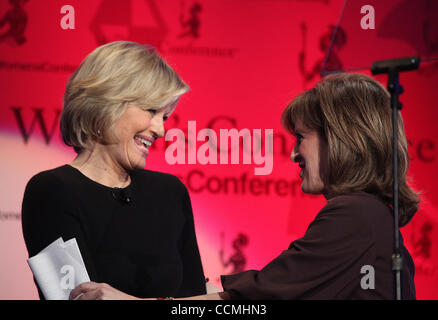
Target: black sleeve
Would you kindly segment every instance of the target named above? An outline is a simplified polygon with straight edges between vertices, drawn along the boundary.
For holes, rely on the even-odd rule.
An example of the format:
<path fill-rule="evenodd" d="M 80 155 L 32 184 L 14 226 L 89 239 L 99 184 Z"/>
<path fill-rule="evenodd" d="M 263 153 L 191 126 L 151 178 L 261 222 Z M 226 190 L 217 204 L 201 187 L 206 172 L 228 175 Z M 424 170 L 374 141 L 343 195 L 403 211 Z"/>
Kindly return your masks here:
<path fill-rule="evenodd" d="M 69 200 L 69 195 L 68 188 L 55 176 L 42 173 L 33 177 L 28 183 L 26 187 L 22 204 L 22 226 L 23 234 L 29 257 L 36 255 L 47 246 L 60 237 L 65 241 L 76 238 L 80 250 L 90 278 L 93 279 L 95 275 L 95 270 L 88 250 L 79 219 L 74 212 L 74 208 Z M 39 289 L 40 298 L 44 298 L 43 297 Z"/>
<path fill-rule="evenodd" d="M 185 222 L 179 244 L 180 254 L 183 261 L 183 281 L 179 293 L 179 297 L 193 296 L 197 295 L 206 294 L 206 289 L 205 280 L 202 263 L 200 257 L 195 231 L 192 208 L 190 198 L 187 189 L 183 186 L 184 192 L 182 205 L 185 218 Z"/>
<path fill-rule="evenodd" d="M 347 204 L 324 207 L 309 226 L 304 237 L 292 242 L 288 250 L 283 251 L 280 255 L 259 271 L 251 270 L 236 274 L 221 277 L 223 287 L 233 299 L 334 299 L 338 298 L 342 299 L 348 288 L 357 288 L 360 284 L 360 269 L 368 261 L 374 261 L 376 255 L 373 236 L 370 227 L 353 214 L 355 209 Z"/>

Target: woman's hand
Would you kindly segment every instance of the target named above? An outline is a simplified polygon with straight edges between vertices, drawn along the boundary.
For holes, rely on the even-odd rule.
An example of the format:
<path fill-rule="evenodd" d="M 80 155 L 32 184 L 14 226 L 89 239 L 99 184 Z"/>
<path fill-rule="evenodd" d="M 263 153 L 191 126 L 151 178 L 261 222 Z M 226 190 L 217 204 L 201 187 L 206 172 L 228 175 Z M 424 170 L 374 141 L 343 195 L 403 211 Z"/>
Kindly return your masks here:
<path fill-rule="evenodd" d="M 71 291 L 70 296 L 70 300 L 140 300 L 139 298 L 132 296 L 120 291 L 105 283 L 86 282 L 81 284 Z"/>

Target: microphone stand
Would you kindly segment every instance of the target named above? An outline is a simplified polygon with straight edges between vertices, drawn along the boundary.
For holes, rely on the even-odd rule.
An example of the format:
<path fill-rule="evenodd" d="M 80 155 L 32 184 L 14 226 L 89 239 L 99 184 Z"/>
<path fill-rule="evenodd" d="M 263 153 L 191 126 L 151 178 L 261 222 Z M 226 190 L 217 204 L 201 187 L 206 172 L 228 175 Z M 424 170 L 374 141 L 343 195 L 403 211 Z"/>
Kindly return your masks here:
<path fill-rule="evenodd" d="M 420 63 L 420 57 L 410 57 L 406 58 L 378 61 L 373 63 L 371 69 L 372 75 L 387 73 L 388 77 L 387 87 L 390 94 L 390 103 L 392 111 L 393 135 L 393 199 L 394 221 L 394 245 L 392 257 L 392 269 L 394 273 L 395 289 L 395 300 L 402 300 L 401 274 L 403 267 L 403 262 L 400 250 L 399 227 L 399 200 L 398 193 L 399 189 L 398 172 L 398 112 L 402 109 L 402 105 L 399 100 L 399 95 L 403 93 L 403 88 L 399 82 L 399 72 L 402 71 L 413 70 L 418 68 Z"/>

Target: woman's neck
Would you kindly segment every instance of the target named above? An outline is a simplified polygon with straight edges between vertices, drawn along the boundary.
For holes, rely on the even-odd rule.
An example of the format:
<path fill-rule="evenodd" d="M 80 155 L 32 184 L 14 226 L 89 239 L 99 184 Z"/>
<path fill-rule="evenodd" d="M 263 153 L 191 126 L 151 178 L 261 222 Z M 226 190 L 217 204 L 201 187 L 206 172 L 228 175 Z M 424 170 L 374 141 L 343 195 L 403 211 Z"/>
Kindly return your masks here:
<path fill-rule="evenodd" d="M 83 174 L 92 180 L 106 186 L 113 188 L 123 188 L 128 186 L 131 182 L 130 176 L 128 172 L 106 153 L 100 150 L 100 148 L 96 146 L 93 150 L 84 150 L 69 164 L 73 167 L 79 170 Z"/>

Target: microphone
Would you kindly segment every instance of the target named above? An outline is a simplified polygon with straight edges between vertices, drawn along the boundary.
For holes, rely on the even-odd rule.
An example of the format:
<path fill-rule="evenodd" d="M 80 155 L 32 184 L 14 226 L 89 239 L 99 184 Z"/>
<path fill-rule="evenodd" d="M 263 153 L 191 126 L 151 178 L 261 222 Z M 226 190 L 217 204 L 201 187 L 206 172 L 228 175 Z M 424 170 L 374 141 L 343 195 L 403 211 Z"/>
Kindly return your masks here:
<path fill-rule="evenodd" d="M 371 68 L 372 75 L 375 75 L 384 73 L 388 73 L 392 70 L 401 71 L 405 71 L 418 69 L 420 62 L 420 57 L 416 56 L 408 57 L 396 59 L 378 61 L 374 62 Z"/>
<path fill-rule="evenodd" d="M 113 198 L 118 201 L 120 201 L 123 203 L 127 204 L 131 203 L 132 199 L 129 190 L 125 189 L 115 188 L 113 188 L 112 193 Z"/>
<path fill-rule="evenodd" d="M 120 194 L 121 200 L 124 203 L 129 204 L 131 201 L 131 197 L 129 191 L 125 189 L 124 188 Z"/>

